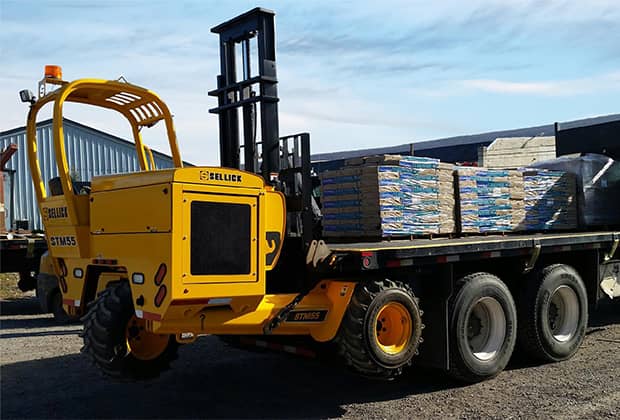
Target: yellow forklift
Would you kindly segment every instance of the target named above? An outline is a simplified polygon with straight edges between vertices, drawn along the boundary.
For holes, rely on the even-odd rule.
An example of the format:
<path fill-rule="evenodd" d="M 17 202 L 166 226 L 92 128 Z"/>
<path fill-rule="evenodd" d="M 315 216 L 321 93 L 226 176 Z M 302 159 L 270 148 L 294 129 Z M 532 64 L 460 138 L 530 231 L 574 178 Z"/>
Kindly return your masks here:
<path fill-rule="evenodd" d="M 356 285 L 352 280 L 320 278 L 316 267 L 327 263 L 324 243 L 314 240 L 318 215 L 311 194 L 309 135 L 303 134 L 278 139 L 274 13 L 257 8 L 213 29 L 220 36 L 222 73 L 218 78 L 218 88 L 209 94 L 219 97 L 219 106 L 210 111 L 219 114 L 221 167 L 183 167 L 169 109 L 155 93 L 123 81 L 85 79 L 68 82 L 62 80 L 60 68 L 49 66 L 39 88 L 39 99 L 27 91 L 20 92 L 23 101 L 31 103 L 27 124 L 30 166 L 55 271 L 63 297 L 64 310 L 72 317 L 83 316 L 84 351 L 108 375 L 121 378 L 147 378 L 157 375 L 176 354 L 177 343 L 188 343 L 205 334 L 236 335 L 306 335 L 320 342 L 334 340 Z M 64 102 L 75 102 L 119 111 L 131 125 L 141 172 L 94 177 L 88 186 L 77 189 L 70 176 L 62 124 Z M 382 302 L 373 302 L 372 311 L 383 327 L 371 335 L 388 368 L 402 366 L 400 354 L 413 355 L 417 347 L 420 328 L 418 305 L 408 289 L 380 281 L 373 286 L 390 291 Z M 36 115 L 47 103 L 53 104 L 53 138 L 59 177 L 50 181 L 50 194 L 41 175 L 37 156 Z M 175 169 L 155 170 L 148 164 L 148 152 L 142 142 L 141 130 L 160 122 L 165 124 Z M 235 48 L 243 50 L 243 80 L 236 80 Z M 242 108 L 244 144 L 240 147 L 238 109 Z M 258 55 L 258 74 L 251 75 L 250 54 Z M 382 369 L 367 360 L 369 373 Z M 260 128 L 262 141 L 257 141 L 257 124 Z M 353 342 L 358 331 L 349 331 Z M 56 89 L 45 92 L 51 83 Z M 240 150 L 246 159 L 240 163 Z"/>
<path fill-rule="evenodd" d="M 584 338 L 588 304 L 598 297 L 598 273 L 617 266 L 618 232 L 588 232 L 383 241 L 352 243 L 326 243 L 321 236 L 321 210 L 312 193 L 315 185 L 310 162 L 310 139 L 307 133 L 279 138 L 274 13 L 258 7 L 212 29 L 219 36 L 221 69 L 216 89 L 208 93 L 218 98 L 218 106 L 209 111 L 218 115 L 221 167 L 183 167 L 169 110 L 155 93 L 125 82 L 86 79 L 65 83 L 56 68 L 50 68 L 40 85 L 38 100 L 30 91 L 21 91 L 22 100 L 31 104 L 27 125 L 30 165 L 54 269 L 62 293 L 65 312 L 84 321 L 83 351 L 106 375 L 121 379 L 147 379 L 157 376 L 176 356 L 177 346 L 208 334 L 230 337 L 253 337 L 285 344 L 301 336 L 314 343 L 329 343 L 348 366 L 364 376 L 391 380 L 413 361 L 448 371 L 458 379 L 473 382 L 496 376 L 508 363 L 517 340 L 517 312 L 521 347 L 538 359 L 554 362 L 572 357 Z M 70 177 L 62 128 L 64 102 L 88 104 L 121 112 L 131 124 L 141 172 L 94 177 L 89 184 L 76 189 Z M 37 160 L 36 113 L 48 103 L 54 106 L 53 138 L 59 177 L 47 191 Z M 161 122 L 165 125 L 175 168 L 158 170 L 149 164 L 140 131 Z M 520 296 L 518 312 L 513 295 Z M 49 83 L 58 88 L 46 93 Z"/>

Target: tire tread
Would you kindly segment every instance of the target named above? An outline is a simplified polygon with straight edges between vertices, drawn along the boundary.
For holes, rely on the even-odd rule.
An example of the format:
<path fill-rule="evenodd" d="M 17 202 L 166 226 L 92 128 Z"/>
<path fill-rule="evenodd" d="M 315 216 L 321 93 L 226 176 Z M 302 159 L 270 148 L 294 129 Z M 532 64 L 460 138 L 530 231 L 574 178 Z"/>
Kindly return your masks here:
<path fill-rule="evenodd" d="M 126 324 L 134 312 L 131 297 L 131 291 L 128 283 L 124 282 L 114 284 L 104 290 L 90 306 L 86 314 L 82 319 L 85 327 L 82 334 L 84 345 L 80 351 L 89 356 L 93 364 L 106 376 L 123 382 L 152 379 L 158 376 L 162 372 L 170 368 L 170 363 L 177 358 L 177 344 L 175 338 L 171 336 L 168 346 L 161 355 L 155 359 L 147 361 L 139 360 L 127 353 L 126 349 L 119 352 L 119 346 L 124 346 Z"/>
<path fill-rule="evenodd" d="M 414 296 L 410 287 L 406 284 L 389 280 L 377 280 L 357 283 L 354 292 L 344 316 L 338 333 L 334 341 L 337 346 L 337 353 L 344 359 L 346 364 L 355 371 L 363 376 L 374 379 L 391 380 L 398 376 L 402 373 L 402 366 L 394 368 L 389 368 L 379 365 L 371 356 L 365 347 L 364 338 L 364 327 L 365 317 L 370 305 L 377 295 L 383 291 L 391 289 L 401 289 Z M 416 305 L 418 300 L 414 298 Z M 411 364 L 410 360 L 407 365 Z"/>

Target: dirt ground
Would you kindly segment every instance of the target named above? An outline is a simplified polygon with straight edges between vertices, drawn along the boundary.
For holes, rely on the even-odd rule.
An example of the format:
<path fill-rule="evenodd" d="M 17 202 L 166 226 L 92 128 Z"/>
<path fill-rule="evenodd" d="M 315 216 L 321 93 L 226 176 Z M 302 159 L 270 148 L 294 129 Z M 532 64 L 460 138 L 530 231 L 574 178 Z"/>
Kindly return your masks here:
<path fill-rule="evenodd" d="M 389 383 L 372 382 L 350 374 L 339 367 L 283 354 L 247 352 L 226 347 L 215 338 L 206 337 L 191 345 L 183 346 L 172 370 L 150 383 L 113 383 L 101 377 L 80 353 L 79 325 L 57 325 L 49 315 L 40 315 L 34 297 L 22 297 L 0 301 L 0 342 L 1 418 L 335 418 L 620 418 L 620 306 L 609 306 L 592 318 L 583 347 L 571 361 L 540 366 L 530 364 L 516 356 L 507 369 L 497 379 L 474 385 L 464 386 L 435 371 L 412 369 L 402 379 Z"/>

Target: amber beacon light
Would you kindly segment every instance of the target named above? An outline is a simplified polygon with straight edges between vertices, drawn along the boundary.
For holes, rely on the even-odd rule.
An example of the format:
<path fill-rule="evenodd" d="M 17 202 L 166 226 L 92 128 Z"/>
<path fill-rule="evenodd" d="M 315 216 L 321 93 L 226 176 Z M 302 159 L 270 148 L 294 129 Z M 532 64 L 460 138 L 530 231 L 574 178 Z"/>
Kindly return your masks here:
<path fill-rule="evenodd" d="M 62 79 L 62 69 L 60 66 L 56 65 L 45 65 L 45 77 L 47 78 L 51 78 Z"/>

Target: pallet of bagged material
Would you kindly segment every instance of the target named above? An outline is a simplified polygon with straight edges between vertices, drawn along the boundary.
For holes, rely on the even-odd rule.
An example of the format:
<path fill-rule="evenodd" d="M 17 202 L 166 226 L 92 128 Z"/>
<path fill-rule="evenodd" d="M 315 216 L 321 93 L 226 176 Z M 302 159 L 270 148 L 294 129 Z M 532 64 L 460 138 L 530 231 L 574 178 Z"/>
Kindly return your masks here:
<path fill-rule="evenodd" d="M 576 196 L 577 192 L 576 177 L 572 174 L 560 171 L 555 171 L 536 169 L 527 169 L 522 172 L 524 180 L 524 218 L 521 224 L 523 230 L 530 231 L 561 230 L 569 230 L 576 229 L 578 224 Z"/>
<path fill-rule="evenodd" d="M 323 183 L 321 192 L 324 214 L 328 215 L 324 220 L 324 230 L 330 236 L 341 234 L 346 230 L 346 235 L 382 236 L 427 235 L 439 233 L 441 225 L 444 232 L 448 233 L 453 215 L 445 220 L 441 215 L 441 209 L 448 214 L 453 206 L 449 199 L 439 197 L 441 192 L 440 183 L 439 160 L 423 158 L 392 156 L 375 156 L 349 162 L 360 166 L 345 167 L 341 170 L 325 172 L 320 176 Z M 449 174 L 443 174 L 443 182 L 447 184 L 451 171 L 451 166 L 443 168 Z M 398 163 L 398 166 L 384 165 L 386 163 Z M 350 223 L 335 222 L 340 219 Z"/>
<path fill-rule="evenodd" d="M 500 233 L 518 230 L 522 213 L 522 178 L 517 171 L 501 170 L 489 170 L 485 168 L 461 167 L 456 170 L 456 191 L 458 206 L 459 231 L 463 233 Z"/>
<path fill-rule="evenodd" d="M 440 191 L 440 163 L 438 159 L 423 158 L 412 156 L 404 156 L 399 163 L 403 171 L 401 175 L 403 199 L 405 230 L 412 235 L 431 235 L 440 233 L 441 212 Z M 448 228 L 446 224 L 444 231 Z"/>
<path fill-rule="evenodd" d="M 620 170 L 620 161 L 614 160 L 607 156 L 596 154 L 587 154 L 582 156 L 564 156 L 550 161 L 536 162 L 532 167 L 544 169 L 565 171 L 576 175 L 577 193 L 577 210 L 579 226 L 584 228 L 599 227 L 620 227 L 620 213 L 617 208 L 618 197 L 620 196 L 620 185 L 617 181 Z"/>
<path fill-rule="evenodd" d="M 341 170 L 327 172 L 322 175 L 323 187 L 321 191 L 321 197 L 324 210 L 323 229 L 326 236 L 374 236 L 379 229 L 387 235 L 400 232 L 402 225 L 401 199 L 398 185 L 400 176 L 400 168 L 391 166 L 374 166 L 368 167 L 345 168 Z"/>

